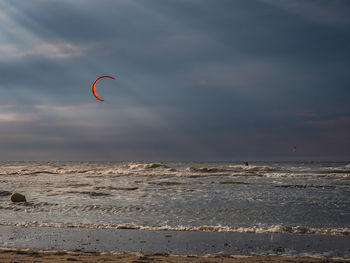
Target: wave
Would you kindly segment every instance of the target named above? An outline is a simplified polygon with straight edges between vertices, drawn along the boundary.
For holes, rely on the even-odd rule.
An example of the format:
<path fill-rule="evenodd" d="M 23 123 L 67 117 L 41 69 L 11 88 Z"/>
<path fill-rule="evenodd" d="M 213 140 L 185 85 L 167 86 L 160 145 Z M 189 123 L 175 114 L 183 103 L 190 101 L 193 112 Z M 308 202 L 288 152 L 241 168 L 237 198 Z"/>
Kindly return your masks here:
<path fill-rule="evenodd" d="M 2 190 L 0 190 L 0 197 L 6 197 L 11 195 L 12 193 L 8 191 Z"/>
<path fill-rule="evenodd" d="M 252 171 L 264 171 L 266 172 L 279 170 L 279 167 L 264 165 L 228 165 L 228 167 L 235 170 Z"/>
<path fill-rule="evenodd" d="M 102 229 L 123 229 L 138 230 L 161 231 L 191 231 L 214 232 L 231 232 L 248 233 L 267 234 L 271 233 L 292 234 L 305 234 L 328 235 L 350 235 L 350 228 L 316 228 L 304 226 L 275 225 L 270 227 L 233 227 L 217 225 L 217 226 L 206 225 L 196 226 L 142 226 L 134 224 L 87 224 L 55 223 L 40 223 L 36 221 L 31 222 L 0 222 L 0 226 L 9 226 L 32 227 L 46 227 L 69 228 L 79 228 Z"/>
<path fill-rule="evenodd" d="M 222 181 L 224 182 L 219 182 L 219 184 L 227 185 L 231 185 L 242 184 L 246 185 L 250 184 L 246 182 L 234 181 Z"/>
<path fill-rule="evenodd" d="M 136 205 L 129 205 L 125 206 L 121 205 L 111 205 L 89 204 L 78 204 L 74 205 L 68 204 L 68 205 L 60 203 L 36 202 L 23 202 L 19 203 L 5 202 L 0 204 L 0 211 L 3 210 L 19 212 L 33 213 L 44 212 L 53 213 L 51 212 L 58 211 L 64 214 L 69 212 L 78 213 L 89 211 L 94 211 L 101 214 L 106 213 L 114 213 L 135 212 L 142 213 L 147 211 L 144 207 Z M 94 192 L 85 191 L 87 192 L 79 192 L 71 191 L 67 193 L 86 195 L 92 198 L 107 197 L 110 195 L 106 193 Z"/>
<path fill-rule="evenodd" d="M 120 187 L 104 186 L 94 186 L 93 189 L 96 190 L 103 190 L 101 189 L 108 190 L 116 190 L 120 191 L 118 190 L 127 191 L 131 191 L 139 189 L 138 187 Z"/>
<path fill-rule="evenodd" d="M 88 191 L 80 191 L 82 192 L 76 191 L 68 191 L 65 193 L 72 194 L 76 194 L 89 195 L 91 197 L 99 197 L 103 196 L 101 197 L 111 196 L 111 194 L 107 193 L 100 192 Z"/>
<path fill-rule="evenodd" d="M 182 163 L 152 163 L 110 163 L 106 164 L 94 163 L 71 163 L 43 164 L 33 163 L 23 164 L 16 166 L 3 166 L 0 170 L 0 175 L 14 176 L 27 175 L 31 176 L 52 175 L 83 175 L 100 177 L 105 176 L 173 176 L 181 177 L 220 176 L 247 176 L 270 177 L 280 178 L 281 177 L 307 177 L 311 176 L 318 177 L 350 177 L 350 172 L 349 165 L 329 166 L 323 166 L 320 164 L 317 166 L 305 166 L 285 164 L 274 164 L 270 165 L 266 164 L 258 165 L 252 164 L 248 165 L 236 164 L 213 164 L 209 163 L 201 165 L 197 163 L 190 164 Z"/>
<path fill-rule="evenodd" d="M 322 173 L 327 174 L 350 174 L 350 169 L 344 169 L 334 168 L 330 168 L 332 169 L 328 169 L 317 171 L 322 174 Z"/>
<path fill-rule="evenodd" d="M 350 173 L 332 173 L 320 172 L 316 171 L 314 172 L 310 172 L 306 173 L 300 172 L 294 173 L 296 172 L 292 172 L 274 173 L 276 172 L 260 174 L 261 177 L 276 178 L 296 177 L 310 177 L 329 178 L 350 178 Z"/>
<path fill-rule="evenodd" d="M 24 169 L 15 170 L 5 171 L 0 171 L 0 175 L 32 175 L 49 174 L 53 175 L 66 174 L 82 174 L 91 172 L 91 170 L 81 169 L 62 169 L 58 168 L 56 169 L 49 169 L 45 170 L 39 169 L 40 170 L 32 169 L 34 170 Z"/>
<path fill-rule="evenodd" d="M 187 172 L 191 172 L 208 173 L 215 173 L 228 171 L 225 169 L 213 167 L 189 167 L 187 168 L 186 169 Z"/>
<path fill-rule="evenodd" d="M 167 165 L 159 163 L 131 163 L 126 165 L 126 167 L 130 169 L 168 169 L 171 168 L 167 166 Z"/>
<path fill-rule="evenodd" d="M 320 188 L 325 189 L 336 188 L 336 186 L 324 185 L 318 185 L 310 184 L 300 185 L 296 184 L 298 185 L 275 185 L 275 187 L 286 188 Z"/>
<path fill-rule="evenodd" d="M 179 182 L 165 181 L 163 182 L 151 182 L 148 184 L 153 184 L 161 186 L 170 186 L 181 185 L 184 183 Z"/>
<path fill-rule="evenodd" d="M 72 174 L 95 175 L 117 175 L 124 176 L 140 174 L 147 173 L 151 171 L 155 171 L 156 173 L 151 175 L 162 175 L 161 171 L 162 172 L 175 172 L 176 170 L 164 164 L 158 163 L 136 163 L 120 164 L 120 163 L 105 165 L 98 165 L 94 163 L 87 163 L 84 168 L 80 166 L 82 165 L 72 163 L 72 167 L 64 167 L 64 164 L 60 167 L 44 165 L 38 165 L 34 167 L 23 168 L 23 166 L 5 167 L 0 170 L 0 175 L 32 175 L 32 176 L 49 174 L 47 175 L 68 175 Z"/>

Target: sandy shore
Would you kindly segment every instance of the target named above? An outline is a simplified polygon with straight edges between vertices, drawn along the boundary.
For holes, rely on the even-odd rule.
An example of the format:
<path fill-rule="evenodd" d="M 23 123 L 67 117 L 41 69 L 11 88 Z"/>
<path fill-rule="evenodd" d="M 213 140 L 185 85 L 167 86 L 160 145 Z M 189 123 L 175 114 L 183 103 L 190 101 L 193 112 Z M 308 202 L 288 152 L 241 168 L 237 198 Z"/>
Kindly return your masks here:
<path fill-rule="evenodd" d="M 316 256 L 350 258 L 349 251 L 350 236 L 320 235 L 269 234 L 226 232 L 177 231 L 156 231 L 121 229 L 100 229 L 78 228 L 36 227 L 6 226 L 0 226 L 0 247 L 42 249 L 94 251 L 117 251 L 147 253 L 195 254 L 260 255 L 287 255 L 299 257 L 300 256 Z"/>
<path fill-rule="evenodd" d="M 0 226 L 0 263 L 19 262 L 64 262 L 68 261 L 85 262 L 131 262 L 135 263 L 160 262 L 199 262 L 203 263 L 216 262 L 323 262 L 350 262 L 349 251 L 349 236 L 315 235 L 269 234 L 212 232 L 188 231 L 158 231 L 119 229 L 60 228 L 52 227 L 36 227 Z"/>
<path fill-rule="evenodd" d="M 119 252 L 83 251 L 55 250 L 20 249 L 12 248 L 0 248 L 0 262 L 4 263 L 17 262 L 50 262 L 54 263 L 71 261 L 78 262 L 119 262 L 123 263 L 129 262 L 136 263 L 159 262 L 172 262 L 176 263 L 185 262 L 196 262 L 207 263 L 214 262 L 227 263 L 232 262 L 236 263 L 251 262 L 268 262 L 272 263 L 277 262 L 302 262 L 306 263 L 317 262 L 329 263 L 334 262 L 350 262 L 350 259 L 328 258 L 324 257 L 320 258 L 308 257 L 267 256 L 242 256 L 220 255 L 180 255 L 164 253 L 129 253 Z"/>

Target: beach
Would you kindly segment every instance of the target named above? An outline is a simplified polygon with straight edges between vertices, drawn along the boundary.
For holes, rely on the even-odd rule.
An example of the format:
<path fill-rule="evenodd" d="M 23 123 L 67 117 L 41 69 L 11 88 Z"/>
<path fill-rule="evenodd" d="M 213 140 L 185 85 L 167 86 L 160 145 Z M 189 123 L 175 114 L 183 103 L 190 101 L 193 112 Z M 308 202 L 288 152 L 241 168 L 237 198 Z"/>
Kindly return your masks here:
<path fill-rule="evenodd" d="M 255 255 L 276 255 L 293 256 L 340 257 L 345 258 L 350 256 L 350 235 L 319 235 L 275 233 L 251 233 L 229 232 L 195 231 L 169 231 L 128 229 L 76 227 L 8 226 L 0 226 L 0 246 L 39 249 L 55 249 L 90 251 L 116 251 L 146 253 L 204 254 Z"/>
<path fill-rule="evenodd" d="M 33 256 L 37 262 L 47 262 L 57 260 L 96 262 L 100 261 L 143 262 L 159 261 L 170 262 L 345 262 L 350 259 L 349 197 L 349 181 L 350 167 L 348 163 L 259 163 L 247 165 L 236 163 L 125 163 L 81 162 L 3 162 L 1 171 L 0 208 L 0 242 L 2 262 L 34 262 Z M 26 202 L 11 202 L 10 197 L 12 192 L 20 192 L 26 196 Z"/>
<path fill-rule="evenodd" d="M 192 262 L 350 262 L 349 251 L 350 236 L 344 236 L 277 234 L 236 233 L 191 231 L 158 231 L 123 229 L 111 229 L 47 227 L 13 226 L 0 226 L 0 243 L 2 247 L 0 251 L 0 262 L 60 262 L 64 261 L 101 262 Z"/>
<path fill-rule="evenodd" d="M 157 262 L 179 263 L 183 262 L 196 263 L 208 263 L 212 262 L 229 263 L 244 263 L 267 262 L 273 263 L 296 262 L 310 263 L 315 262 L 332 263 L 350 262 L 350 260 L 335 258 L 323 258 L 301 257 L 275 256 L 243 256 L 221 255 L 181 255 L 162 253 L 135 253 L 96 251 L 88 252 L 77 251 L 57 250 L 46 250 L 24 249 L 18 249 L 0 248 L 0 262 L 4 263 L 17 262 L 49 262 L 54 263 L 71 261 L 78 262 L 126 262 L 138 263 Z"/>

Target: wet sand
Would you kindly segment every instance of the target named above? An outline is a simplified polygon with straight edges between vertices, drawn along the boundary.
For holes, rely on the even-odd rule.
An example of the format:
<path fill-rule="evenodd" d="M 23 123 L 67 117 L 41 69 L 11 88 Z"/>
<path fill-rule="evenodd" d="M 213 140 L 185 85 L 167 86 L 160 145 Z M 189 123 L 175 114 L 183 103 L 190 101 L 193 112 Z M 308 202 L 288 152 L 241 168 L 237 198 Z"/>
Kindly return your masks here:
<path fill-rule="evenodd" d="M 148 230 L 84 228 L 75 227 L 71 228 L 63 227 L 5 226 L 0 226 L 0 247 L 28 248 L 37 249 L 48 249 L 94 251 L 117 251 L 147 253 L 192 254 L 198 254 L 263 255 L 306 256 L 318 256 L 350 258 L 350 236 L 345 235 L 324 235 L 290 234 L 271 233 L 267 234 L 228 232 L 177 231 L 152 231 Z"/>
<path fill-rule="evenodd" d="M 350 262 L 349 236 L 321 235 L 271 234 L 187 231 L 159 231 L 120 229 L 68 228 L 50 227 L 16 226 L 2 226 L 0 228 L 0 262 L 63 262 L 67 261 L 88 262 L 131 262 L 135 263 L 160 262 L 224 262 Z"/>
<path fill-rule="evenodd" d="M 272 263 L 279 262 L 283 263 L 298 262 L 308 263 L 317 262 L 329 263 L 334 262 L 340 263 L 343 262 L 350 262 L 350 259 L 329 258 L 323 257 L 318 258 L 312 257 L 298 257 L 276 256 L 243 256 L 221 255 L 182 255 L 163 253 L 136 253 L 96 251 L 87 251 L 51 250 L 23 249 L 9 248 L 0 248 L 0 262 L 4 263 L 17 262 L 49 262 L 53 263 L 73 261 L 74 262 L 119 262 L 124 263 L 128 262 L 137 263 L 160 262 L 179 263 L 183 262 L 218 263 L 243 263 L 268 262 Z"/>

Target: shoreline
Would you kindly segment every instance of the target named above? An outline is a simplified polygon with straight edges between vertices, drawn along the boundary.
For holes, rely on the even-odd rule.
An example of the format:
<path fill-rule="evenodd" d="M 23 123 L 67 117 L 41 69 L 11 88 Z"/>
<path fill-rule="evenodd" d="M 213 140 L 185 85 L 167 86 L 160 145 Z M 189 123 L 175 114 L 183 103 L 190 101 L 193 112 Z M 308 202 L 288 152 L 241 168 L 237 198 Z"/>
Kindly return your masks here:
<path fill-rule="evenodd" d="M 48 262 L 55 263 L 67 261 L 87 262 L 119 262 L 124 263 L 131 262 L 135 263 L 160 262 L 164 262 L 183 263 L 181 262 L 198 263 L 202 262 L 211 263 L 217 262 L 226 263 L 249 263 L 266 262 L 275 263 L 279 262 L 283 263 L 298 262 L 308 263 L 325 262 L 334 263 L 332 262 L 343 263 L 350 262 L 350 259 L 323 257 L 298 257 L 271 255 L 237 255 L 189 254 L 186 255 L 182 254 L 156 253 L 115 252 L 109 251 L 90 251 L 68 250 L 48 250 L 17 248 L 10 248 L 0 247 L 0 262 L 4 263 L 17 262 Z"/>
<path fill-rule="evenodd" d="M 299 257 L 306 256 L 350 258 L 350 250 L 348 246 L 350 242 L 350 236 L 324 235 L 267 233 L 266 234 L 231 232 L 173 231 L 113 229 L 66 228 L 21 226 L 0 226 L 0 247 L 4 247 L 36 249 L 42 249 L 92 251 L 117 251 L 143 253 L 163 253 L 188 255 L 193 254 L 200 254 L 255 255 L 288 256 Z"/>

